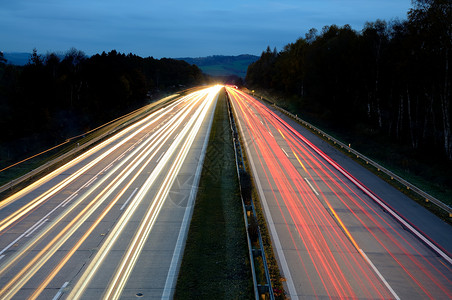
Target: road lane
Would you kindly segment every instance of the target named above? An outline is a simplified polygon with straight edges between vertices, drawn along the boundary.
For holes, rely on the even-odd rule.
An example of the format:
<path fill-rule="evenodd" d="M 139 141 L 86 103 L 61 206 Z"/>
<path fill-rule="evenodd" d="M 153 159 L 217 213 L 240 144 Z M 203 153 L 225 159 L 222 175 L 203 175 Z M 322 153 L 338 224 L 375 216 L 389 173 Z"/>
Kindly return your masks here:
<path fill-rule="evenodd" d="M 250 164 L 262 202 L 281 268 L 287 280 L 286 289 L 292 299 L 314 297 L 399 298 L 417 297 L 442 299 L 452 297 L 452 278 L 451 267 L 445 258 L 439 257 L 381 209 L 370 197 L 322 157 L 314 145 L 304 139 L 279 117 L 253 98 L 232 88 L 227 88 L 229 93 L 242 135 Z"/>
<path fill-rule="evenodd" d="M 0 203 L 0 289 L 0 297 L 7 299 L 13 297 L 50 299 L 58 293 L 59 297 L 82 298 L 96 298 L 102 296 L 110 298 L 123 298 L 134 297 L 138 293 L 159 299 L 162 295 L 170 266 L 180 263 L 178 259 L 172 259 L 184 215 L 190 215 L 192 206 L 186 193 L 196 188 L 195 171 L 201 163 L 203 148 L 209 130 L 219 86 L 196 92 L 177 100 L 124 130 L 27 188 Z M 185 177 L 181 186 L 181 174 Z M 170 292 L 173 286 L 167 286 Z M 123 295 L 124 288 L 128 293 Z"/>

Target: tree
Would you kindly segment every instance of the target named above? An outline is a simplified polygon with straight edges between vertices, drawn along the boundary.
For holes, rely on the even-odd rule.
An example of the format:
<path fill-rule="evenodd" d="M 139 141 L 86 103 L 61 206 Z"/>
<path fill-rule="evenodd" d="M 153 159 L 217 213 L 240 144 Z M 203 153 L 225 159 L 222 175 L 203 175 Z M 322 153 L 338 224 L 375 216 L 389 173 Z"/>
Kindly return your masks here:
<path fill-rule="evenodd" d="M 418 36 L 421 43 L 416 50 L 423 56 L 429 56 L 429 78 L 435 79 L 429 89 L 429 97 L 434 97 L 437 95 L 440 105 L 440 112 L 443 130 L 443 141 L 444 149 L 448 157 L 452 160 L 452 130 L 451 126 L 452 118 L 452 114 L 450 106 L 452 96 L 451 93 L 452 77 L 450 63 L 452 59 L 452 18 L 452 2 L 449 0 L 417 0 L 413 1 L 414 8 L 408 12 L 411 31 Z"/>
<path fill-rule="evenodd" d="M 35 47 L 32 51 L 32 55 L 30 56 L 28 64 L 30 65 L 41 66 L 43 65 L 43 59 L 41 55 L 37 54 L 37 50 Z"/>
<path fill-rule="evenodd" d="M 0 64 L 6 64 L 7 60 L 4 58 L 4 54 L 1 50 L 0 53 Z"/>
<path fill-rule="evenodd" d="M 452 56 L 452 0 L 416 0 L 408 14 L 408 20 L 387 22 L 380 20 L 367 23 L 359 34 L 348 25 L 341 27 L 335 25 L 324 26 L 319 34 L 313 28 L 306 34 L 306 38 L 287 45 L 277 55 L 268 47 L 257 61 L 249 66 L 245 82 L 253 89 L 259 88 L 275 92 L 292 100 L 291 107 L 301 107 L 336 127 L 342 126 L 348 129 L 355 127 L 359 130 L 383 134 L 401 144 L 408 145 L 413 149 L 429 152 L 440 152 L 452 161 L 452 114 L 451 101 L 452 77 L 450 64 Z M 294 105 L 294 101 L 299 101 L 302 105 Z"/>

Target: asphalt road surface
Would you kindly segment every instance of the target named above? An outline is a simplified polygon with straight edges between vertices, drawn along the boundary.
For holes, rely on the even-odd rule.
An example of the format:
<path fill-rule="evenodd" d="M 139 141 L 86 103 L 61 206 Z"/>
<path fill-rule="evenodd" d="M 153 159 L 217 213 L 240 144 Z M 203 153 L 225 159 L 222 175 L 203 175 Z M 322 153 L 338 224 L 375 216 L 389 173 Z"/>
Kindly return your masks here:
<path fill-rule="evenodd" d="M 215 86 L 191 94 L 176 100 L 123 130 L 57 170 L 0 203 L 0 299 L 33 299 L 136 299 L 137 297 L 167 299 L 172 296 L 195 197 L 204 155 L 217 98 L 220 87 Z"/>
<path fill-rule="evenodd" d="M 452 299 L 452 261 L 448 252 L 452 238 L 450 226 L 432 216 L 421 207 L 412 208 L 414 202 L 407 200 L 403 204 L 396 201 L 407 198 L 396 190 L 378 180 L 375 175 L 362 169 L 354 176 L 291 126 L 291 122 L 252 97 L 233 88 L 227 88 L 242 136 L 253 177 L 260 197 L 281 271 L 286 279 L 285 286 L 287 294 L 291 299 L 331 298 L 390 299 Z M 408 220 L 415 224 L 422 224 L 427 232 L 437 232 L 434 237 L 427 237 L 409 223 L 403 224 L 396 220 L 397 215 L 386 201 L 397 204 L 398 213 L 403 215 L 406 208 L 407 218 L 416 215 L 416 219 Z M 347 168 L 353 163 L 336 152 L 337 161 L 343 161 Z M 367 188 L 362 182 L 370 182 Z M 437 237 L 437 243 L 430 242 Z M 432 221 L 426 224 L 423 219 Z"/>

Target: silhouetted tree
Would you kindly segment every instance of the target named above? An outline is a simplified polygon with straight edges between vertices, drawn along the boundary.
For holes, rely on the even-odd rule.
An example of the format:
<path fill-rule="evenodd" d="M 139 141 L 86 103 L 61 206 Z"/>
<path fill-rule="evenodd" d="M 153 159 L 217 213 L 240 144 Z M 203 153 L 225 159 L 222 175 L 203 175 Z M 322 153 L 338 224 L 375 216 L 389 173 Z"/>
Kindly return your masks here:
<path fill-rule="evenodd" d="M 2 51 L 0 53 L 0 64 L 4 64 L 8 61 L 4 58 L 4 55 Z"/>
<path fill-rule="evenodd" d="M 246 78 L 246 84 L 252 88 L 260 88 L 282 94 L 293 101 L 299 101 L 302 105 L 295 105 L 313 113 L 336 127 L 352 128 L 357 127 L 386 135 L 411 148 L 432 152 L 440 150 L 452 161 L 452 130 L 451 93 L 452 77 L 450 63 L 452 59 L 452 2 L 448 0 L 415 0 L 406 20 L 387 22 L 380 20 L 373 22 L 367 22 L 361 32 L 356 32 L 348 25 L 341 27 L 334 25 L 323 27 L 319 34 L 314 28 L 307 32 L 306 37 L 289 44 L 279 53 L 272 52 L 269 46 L 262 54 L 259 60 L 249 66 Z"/>
<path fill-rule="evenodd" d="M 151 92 L 157 94 L 164 91 L 177 90 L 202 83 L 204 79 L 202 72 L 195 66 L 182 61 L 167 59 L 142 58 L 132 54 L 125 55 L 114 50 L 88 57 L 81 51 L 71 47 L 62 57 L 52 52 L 42 57 L 34 48 L 27 64 L 23 67 L 7 65 L 0 58 L 0 125 L 3 133 L 0 137 L 0 148 L 7 143 L 17 143 L 12 140 L 22 139 L 21 146 L 13 151 L 19 155 L 46 145 L 52 145 L 72 135 L 78 134 L 128 112 L 147 103 L 146 93 Z"/>

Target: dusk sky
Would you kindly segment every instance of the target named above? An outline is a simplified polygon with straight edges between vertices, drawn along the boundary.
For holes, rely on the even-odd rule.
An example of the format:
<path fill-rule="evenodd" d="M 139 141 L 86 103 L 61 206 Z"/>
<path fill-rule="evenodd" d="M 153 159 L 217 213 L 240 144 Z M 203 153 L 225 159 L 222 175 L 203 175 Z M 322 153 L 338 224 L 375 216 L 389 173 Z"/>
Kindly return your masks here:
<path fill-rule="evenodd" d="M 260 54 L 268 45 L 280 50 L 287 44 L 303 36 L 311 28 L 316 28 L 320 31 L 323 26 L 334 24 L 339 25 L 350 24 L 353 29 L 360 31 L 366 21 L 404 19 L 411 6 L 411 0 L 293 0 L 289 1 L 237 0 L 224 1 L 198 0 L 183 1 L 178 0 L 17 0 L 10 1 L 0 0 L 0 52 L 30 52 L 36 47 L 40 53 L 53 52 L 65 52 L 73 46 L 89 55 L 115 49 L 120 52 L 137 54 L 141 56 L 168 57 L 196 57 L 214 55 Z"/>

